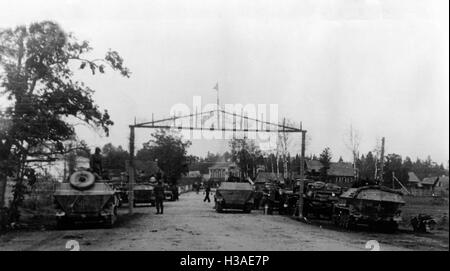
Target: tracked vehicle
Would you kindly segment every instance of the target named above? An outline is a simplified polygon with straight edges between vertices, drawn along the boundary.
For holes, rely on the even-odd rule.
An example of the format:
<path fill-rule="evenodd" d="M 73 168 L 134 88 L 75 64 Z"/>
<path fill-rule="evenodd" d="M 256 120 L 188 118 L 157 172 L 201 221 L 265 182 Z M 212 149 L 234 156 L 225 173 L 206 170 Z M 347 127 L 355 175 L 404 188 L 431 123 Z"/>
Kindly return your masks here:
<path fill-rule="evenodd" d="M 251 184 L 246 182 L 222 182 L 217 189 L 214 197 L 215 203 L 215 208 L 217 212 L 221 212 L 226 209 L 237 209 L 242 210 L 247 213 L 250 213 L 254 204 L 254 190 Z"/>
<path fill-rule="evenodd" d="M 340 195 L 339 203 L 334 204 L 333 215 L 333 220 L 336 225 L 344 228 L 349 229 L 359 224 L 363 224 L 368 225 L 371 229 L 394 231 L 398 228 L 398 223 L 402 220 L 400 207 L 405 204 L 402 193 L 383 186 L 375 185 L 370 186 L 365 186 L 357 188 L 351 188 L 344 192 Z"/>
<path fill-rule="evenodd" d="M 69 182 L 63 182 L 59 184 L 53 196 L 54 198 L 56 212 L 57 226 L 61 228 L 77 223 L 84 222 L 97 222 L 104 223 L 107 227 L 112 227 L 116 221 L 117 217 L 117 211 L 119 203 L 119 199 L 117 193 L 107 181 L 97 179 L 93 173 L 84 170 L 75 172 L 69 177 Z"/>

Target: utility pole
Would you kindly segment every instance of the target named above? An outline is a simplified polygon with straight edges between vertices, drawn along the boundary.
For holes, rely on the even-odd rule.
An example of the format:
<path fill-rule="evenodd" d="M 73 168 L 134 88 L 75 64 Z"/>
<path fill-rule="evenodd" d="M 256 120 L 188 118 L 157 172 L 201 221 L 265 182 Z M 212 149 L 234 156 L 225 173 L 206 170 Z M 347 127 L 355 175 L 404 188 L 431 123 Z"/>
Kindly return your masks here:
<path fill-rule="evenodd" d="M 130 125 L 130 140 L 129 149 L 130 153 L 129 170 L 129 190 L 128 197 L 129 213 L 132 214 L 133 212 L 134 195 L 135 171 L 134 155 L 135 147 L 135 127 L 134 125 Z"/>
<path fill-rule="evenodd" d="M 282 137 L 283 143 L 283 176 L 285 179 L 288 178 L 288 172 L 287 174 L 288 169 L 287 154 L 287 141 L 288 139 L 285 131 L 286 119 L 287 118 L 283 118 L 283 139 Z"/>
<path fill-rule="evenodd" d="M 305 174 L 304 170 L 305 156 L 305 143 L 306 131 L 302 130 L 302 126 L 301 128 L 302 140 L 301 147 L 300 166 L 300 173 L 299 192 L 299 199 L 298 203 L 299 217 L 301 220 L 303 217 L 303 198 L 304 184 Z"/>
<path fill-rule="evenodd" d="M 277 150 L 276 155 L 276 164 L 277 174 L 277 178 L 279 175 L 279 154 Z"/>
<path fill-rule="evenodd" d="M 384 166 L 384 138 L 385 137 L 381 138 L 381 147 L 380 164 L 380 173 L 379 184 L 383 184 L 383 180 Z"/>

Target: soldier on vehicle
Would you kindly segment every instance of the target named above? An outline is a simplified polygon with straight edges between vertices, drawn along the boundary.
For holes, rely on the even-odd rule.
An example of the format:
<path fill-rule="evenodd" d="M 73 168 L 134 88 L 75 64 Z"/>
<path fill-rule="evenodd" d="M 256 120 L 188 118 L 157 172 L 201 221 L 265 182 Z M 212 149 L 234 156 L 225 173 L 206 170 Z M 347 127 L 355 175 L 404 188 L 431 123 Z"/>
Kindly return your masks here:
<path fill-rule="evenodd" d="M 156 214 L 163 214 L 163 203 L 165 195 L 164 194 L 164 186 L 161 179 L 160 179 L 154 189 L 155 196 L 155 200 L 157 212 Z"/>
<path fill-rule="evenodd" d="M 91 157 L 90 160 L 90 168 L 98 180 L 102 174 L 103 170 L 103 165 L 101 152 L 100 148 L 96 147 L 95 152 Z"/>

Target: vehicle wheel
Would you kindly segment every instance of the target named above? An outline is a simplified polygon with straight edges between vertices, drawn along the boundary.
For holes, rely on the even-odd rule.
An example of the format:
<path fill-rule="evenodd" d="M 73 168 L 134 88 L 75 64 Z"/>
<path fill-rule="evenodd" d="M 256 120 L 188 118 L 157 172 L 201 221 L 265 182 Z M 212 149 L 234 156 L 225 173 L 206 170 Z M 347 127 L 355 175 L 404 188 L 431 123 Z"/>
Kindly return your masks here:
<path fill-rule="evenodd" d="M 216 207 L 216 211 L 219 213 L 222 213 L 223 211 L 223 207 L 221 203 L 216 202 L 216 206 L 214 207 Z"/>
<path fill-rule="evenodd" d="M 247 205 L 245 206 L 243 211 L 246 213 L 251 213 L 252 207 L 252 205 Z"/>
<path fill-rule="evenodd" d="M 348 229 L 349 227 L 350 219 L 348 214 L 342 214 L 340 217 L 340 226 L 345 229 Z"/>
<path fill-rule="evenodd" d="M 106 224 L 107 228 L 112 228 L 114 225 L 117 219 L 117 208 L 115 207 L 113 207 L 113 210 L 111 214 L 109 215 L 107 221 L 106 219 Z"/>
<path fill-rule="evenodd" d="M 78 190 L 84 190 L 88 189 L 94 185 L 95 181 L 95 175 L 88 171 L 77 171 L 72 174 L 69 179 L 71 186 Z"/>
<path fill-rule="evenodd" d="M 332 220 L 335 226 L 339 226 L 339 216 L 335 215 L 333 215 L 332 218 Z"/>

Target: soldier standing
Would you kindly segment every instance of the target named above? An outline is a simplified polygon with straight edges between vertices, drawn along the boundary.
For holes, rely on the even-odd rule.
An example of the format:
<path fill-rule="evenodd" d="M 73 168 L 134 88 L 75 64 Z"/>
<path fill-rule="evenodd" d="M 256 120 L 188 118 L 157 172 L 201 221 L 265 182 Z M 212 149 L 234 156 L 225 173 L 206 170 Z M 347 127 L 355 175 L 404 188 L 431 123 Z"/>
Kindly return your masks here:
<path fill-rule="evenodd" d="M 163 214 L 163 210 L 164 192 L 164 187 L 162 183 L 162 180 L 158 180 L 158 184 L 156 185 L 154 189 L 156 206 L 157 212 L 156 214 Z"/>
<path fill-rule="evenodd" d="M 205 197 L 203 201 L 206 202 L 206 201 L 210 202 L 209 194 L 210 192 L 210 185 L 209 183 L 205 183 Z"/>

